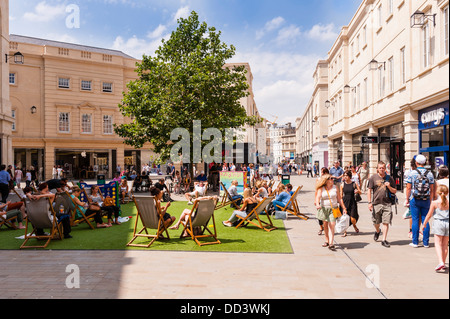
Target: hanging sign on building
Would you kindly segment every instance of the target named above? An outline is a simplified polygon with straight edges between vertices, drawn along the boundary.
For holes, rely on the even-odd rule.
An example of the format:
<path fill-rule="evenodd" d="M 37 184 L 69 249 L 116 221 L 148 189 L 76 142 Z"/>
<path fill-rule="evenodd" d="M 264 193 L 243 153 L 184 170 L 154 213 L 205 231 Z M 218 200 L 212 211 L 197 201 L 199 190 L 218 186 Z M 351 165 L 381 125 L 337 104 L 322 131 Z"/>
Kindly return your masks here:
<path fill-rule="evenodd" d="M 377 144 L 379 143 L 379 139 L 378 136 L 363 136 L 362 139 L 362 144 Z"/>

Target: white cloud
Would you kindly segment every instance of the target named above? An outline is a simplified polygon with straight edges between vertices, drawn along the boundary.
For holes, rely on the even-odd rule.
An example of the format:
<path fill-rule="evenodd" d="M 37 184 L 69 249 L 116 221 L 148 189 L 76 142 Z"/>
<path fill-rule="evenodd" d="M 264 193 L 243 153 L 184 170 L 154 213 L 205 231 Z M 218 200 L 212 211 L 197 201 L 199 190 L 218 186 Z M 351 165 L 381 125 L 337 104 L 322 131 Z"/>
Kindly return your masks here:
<path fill-rule="evenodd" d="M 320 57 L 313 55 L 290 54 L 285 52 L 261 52 L 255 50 L 251 52 L 238 52 L 234 58 L 228 62 L 249 62 L 253 75 L 253 91 L 257 108 L 261 111 L 262 116 L 267 116 L 267 114 L 276 114 L 280 117 L 277 122 L 281 124 L 285 124 L 302 115 L 306 106 L 310 99 L 313 91 L 313 73 Z"/>
<path fill-rule="evenodd" d="M 290 26 L 283 28 L 279 30 L 278 35 L 275 41 L 279 44 L 283 44 L 294 41 L 301 36 L 301 33 L 300 28 L 294 25 L 290 25 Z"/>
<path fill-rule="evenodd" d="M 115 40 L 111 49 L 119 50 L 137 59 L 142 59 L 143 54 L 149 55 L 153 55 L 156 50 L 157 50 L 161 43 L 161 39 L 157 39 L 152 41 L 148 41 L 147 39 L 142 39 L 135 36 L 128 39 L 125 39 L 119 35 Z"/>
<path fill-rule="evenodd" d="M 339 35 L 334 24 L 333 23 L 325 25 L 319 24 L 314 25 L 310 30 L 309 30 L 305 33 L 308 38 L 321 41 L 328 41 L 335 40 L 338 36 Z"/>
<path fill-rule="evenodd" d="M 46 1 L 42 1 L 36 5 L 33 12 L 26 12 L 23 16 L 23 18 L 29 21 L 36 22 L 49 22 L 55 19 L 65 17 L 66 13 L 66 6 L 63 4 L 53 6 L 46 3 Z"/>
<path fill-rule="evenodd" d="M 160 24 L 155 30 L 151 31 L 147 34 L 147 37 L 151 39 L 160 38 L 162 37 L 164 33 L 167 29 L 167 27 L 163 25 Z"/>
<path fill-rule="evenodd" d="M 266 33 L 274 30 L 280 27 L 285 22 L 284 18 L 280 17 L 277 17 L 267 22 L 265 25 L 263 29 L 257 31 L 256 33 L 256 37 L 258 40 L 262 38 Z"/>
<path fill-rule="evenodd" d="M 188 6 L 186 6 L 178 9 L 176 13 L 175 13 L 173 18 L 173 22 L 176 23 L 178 19 L 183 18 L 188 18 L 190 14 L 190 10 Z"/>

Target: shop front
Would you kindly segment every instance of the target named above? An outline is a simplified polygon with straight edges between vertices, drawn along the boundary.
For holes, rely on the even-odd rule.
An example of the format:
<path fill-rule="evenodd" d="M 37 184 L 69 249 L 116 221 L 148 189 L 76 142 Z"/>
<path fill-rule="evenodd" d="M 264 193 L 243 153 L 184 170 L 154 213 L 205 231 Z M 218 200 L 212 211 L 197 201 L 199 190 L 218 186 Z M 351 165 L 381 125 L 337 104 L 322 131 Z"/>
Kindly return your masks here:
<path fill-rule="evenodd" d="M 419 151 L 428 158 L 429 162 L 428 163 L 433 171 L 436 172 L 440 165 L 448 165 L 449 153 L 449 101 L 446 101 L 419 111 Z"/>

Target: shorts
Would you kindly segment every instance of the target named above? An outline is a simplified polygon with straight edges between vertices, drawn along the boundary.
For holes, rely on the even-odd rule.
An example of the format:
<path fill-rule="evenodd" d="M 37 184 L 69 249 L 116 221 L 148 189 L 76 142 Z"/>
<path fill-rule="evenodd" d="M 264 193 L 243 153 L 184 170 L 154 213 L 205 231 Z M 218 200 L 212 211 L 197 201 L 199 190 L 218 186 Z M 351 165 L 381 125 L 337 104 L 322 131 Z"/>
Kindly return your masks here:
<path fill-rule="evenodd" d="M 171 219 L 171 215 L 169 213 L 165 213 L 163 216 L 163 220 L 166 221 L 170 219 Z"/>
<path fill-rule="evenodd" d="M 391 206 L 390 204 L 375 204 L 377 205 L 373 205 L 372 218 L 373 223 L 374 225 L 385 224 L 391 224 L 393 216 Z"/>
<path fill-rule="evenodd" d="M 325 222 L 336 222 L 336 218 L 334 216 L 331 208 L 327 208 L 321 207 L 322 208 L 318 209 L 317 215 L 317 219 L 318 219 Z"/>
<path fill-rule="evenodd" d="M 434 235 L 443 236 L 449 236 L 449 221 L 448 219 L 444 220 L 440 219 L 435 219 L 433 222 L 433 224 L 432 231 Z"/>

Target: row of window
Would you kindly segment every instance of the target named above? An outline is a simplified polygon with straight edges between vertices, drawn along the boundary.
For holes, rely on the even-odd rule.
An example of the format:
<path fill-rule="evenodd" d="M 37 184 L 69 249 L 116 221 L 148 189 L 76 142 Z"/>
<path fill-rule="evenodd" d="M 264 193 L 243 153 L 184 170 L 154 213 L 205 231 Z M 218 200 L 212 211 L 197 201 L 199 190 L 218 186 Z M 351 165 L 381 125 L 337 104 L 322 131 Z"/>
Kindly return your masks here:
<path fill-rule="evenodd" d="M 60 133 L 71 133 L 71 112 L 59 112 L 58 131 Z M 93 134 L 93 114 L 81 114 L 81 134 Z M 111 135 L 114 133 L 113 124 L 113 115 L 102 115 L 102 133 L 106 135 Z"/>
<path fill-rule="evenodd" d="M 71 79 L 69 78 L 65 78 L 61 77 L 59 78 L 58 79 L 58 88 L 65 89 L 70 89 L 71 87 Z M 93 81 L 91 80 L 81 80 L 80 87 L 82 92 L 83 91 L 88 91 L 92 92 L 93 90 Z M 105 93 L 112 93 L 113 91 L 113 83 L 111 82 L 102 82 L 101 91 Z"/>
<path fill-rule="evenodd" d="M 59 112 L 58 129 L 58 133 L 71 133 L 71 112 Z M 92 114 L 82 114 L 81 119 L 81 134 L 93 134 L 93 119 Z M 114 133 L 113 124 L 113 115 L 102 115 L 102 131 L 104 135 L 111 135 Z M 16 110 L 12 110 L 12 119 L 13 117 L 12 131 L 16 131 Z"/>
<path fill-rule="evenodd" d="M 425 23 L 422 29 L 422 64 L 423 68 L 428 68 L 432 62 L 431 60 L 434 55 L 433 49 L 437 45 L 431 41 L 432 37 L 430 29 L 433 26 L 429 23 Z M 367 25 L 365 25 L 362 29 L 360 34 L 357 35 L 350 45 L 350 60 L 352 61 L 359 56 L 361 48 L 363 49 L 366 47 L 368 34 Z M 442 44 L 442 54 L 447 58 L 449 54 L 449 6 L 442 9 L 442 31 L 443 35 Z M 332 80 L 337 76 L 342 69 L 343 65 L 342 56 L 340 55 L 330 64 L 330 73 Z M 384 23 L 383 13 L 384 11 L 382 3 L 377 8 L 377 20 L 378 28 L 382 28 Z M 394 13 L 394 0 L 387 0 L 388 8 L 388 19 L 385 21 L 389 21 Z"/>
<path fill-rule="evenodd" d="M 71 87 L 71 79 L 69 78 L 65 78 L 61 77 L 59 78 L 58 79 L 58 88 L 65 89 L 70 89 Z M 93 81 L 91 80 L 81 80 L 80 87 L 82 92 L 83 91 L 88 91 L 92 92 L 93 90 Z M 102 82 L 101 91 L 105 93 L 112 93 L 113 91 L 113 83 L 111 82 Z M 17 77 L 16 73 L 9 73 L 9 84 L 14 85 L 18 84 L 17 83 Z"/>

